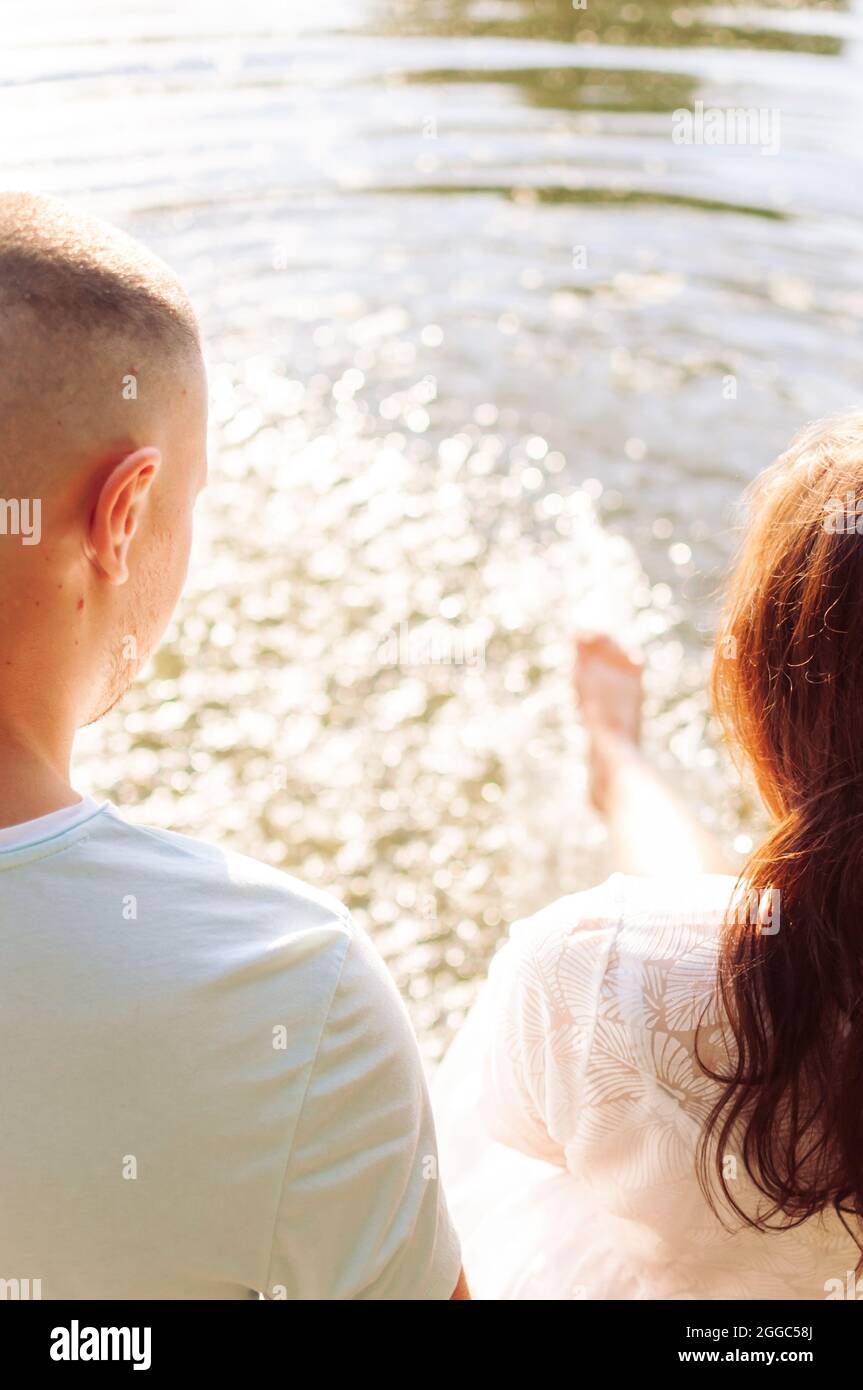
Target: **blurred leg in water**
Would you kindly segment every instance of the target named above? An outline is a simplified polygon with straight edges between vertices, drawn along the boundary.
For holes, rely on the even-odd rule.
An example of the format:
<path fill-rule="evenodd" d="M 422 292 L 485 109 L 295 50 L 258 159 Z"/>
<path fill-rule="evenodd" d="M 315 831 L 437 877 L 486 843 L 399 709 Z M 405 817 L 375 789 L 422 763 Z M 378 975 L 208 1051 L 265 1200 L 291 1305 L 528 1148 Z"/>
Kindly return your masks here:
<path fill-rule="evenodd" d="M 625 873 L 648 876 L 686 875 L 704 873 L 737 874 L 736 868 L 713 835 L 702 826 L 692 810 L 648 760 L 640 747 L 642 692 L 642 665 L 605 634 L 583 633 L 576 637 L 573 682 L 587 735 L 591 799 L 608 824 L 616 868 Z"/>

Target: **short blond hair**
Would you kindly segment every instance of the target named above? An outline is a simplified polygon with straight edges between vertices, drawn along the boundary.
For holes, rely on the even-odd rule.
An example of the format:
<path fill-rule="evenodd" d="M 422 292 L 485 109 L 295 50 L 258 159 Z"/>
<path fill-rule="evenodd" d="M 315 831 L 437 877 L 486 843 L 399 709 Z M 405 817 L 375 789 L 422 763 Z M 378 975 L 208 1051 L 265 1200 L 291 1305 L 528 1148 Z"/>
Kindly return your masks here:
<path fill-rule="evenodd" d="M 171 269 L 133 239 L 109 225 L 68 208 L 54 199 L 26 193 L 0 193 L 0 496 L 42 496 L 78 462 L 111 447 L 138 447 L 173 407 L 202 358 L 198 326 L 192 304 Z M 132 381 L 136 404 L 132 409 L 122 395 Z"/>
<path fill-rule="evenodd" d="M 200 346 L 199 329 L 190 300 L 169 267 L 126 234 L 103 222 L 70 209 L 56 199 L 27 193 L 0 193 L 0 310 L 27 309 L 52 333 L 99 331 L 157 337 L 162 343 L 190 347 Z"/>

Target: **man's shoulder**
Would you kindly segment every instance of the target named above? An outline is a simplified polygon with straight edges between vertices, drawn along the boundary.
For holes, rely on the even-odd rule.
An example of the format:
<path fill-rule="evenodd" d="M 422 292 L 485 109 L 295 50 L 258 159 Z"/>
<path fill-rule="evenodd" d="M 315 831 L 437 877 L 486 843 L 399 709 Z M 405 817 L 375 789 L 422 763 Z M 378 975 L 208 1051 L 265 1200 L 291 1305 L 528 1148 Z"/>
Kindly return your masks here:
<path fill-rule="evenodd" d="M 111 806 L 88 845 L 98 873 L 100 858 L 106 873 L 114 866 L 127 879 L 130 893 L 142 894 L 162 906 L 172 905 L 176 918 L 182 921 L 207 920 L 215 933 L 235 922 L 238 928 L 247 927 L 249 934 L 324 932 L 344 950 L 356 929 L 346 908 L 334 895 L 314 887 L 276 867 L 215 843 L 173 831 L 129 822 Z"/>

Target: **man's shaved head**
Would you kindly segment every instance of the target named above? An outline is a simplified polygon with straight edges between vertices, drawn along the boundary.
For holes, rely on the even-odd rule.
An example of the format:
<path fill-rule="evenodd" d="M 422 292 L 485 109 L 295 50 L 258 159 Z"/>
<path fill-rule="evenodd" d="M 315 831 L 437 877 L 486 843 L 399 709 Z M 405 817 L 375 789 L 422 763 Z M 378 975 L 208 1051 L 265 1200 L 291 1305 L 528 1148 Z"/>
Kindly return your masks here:
<path fill-rule="evenodd" d="M 26 308 L 48 333 L 107 334 L 136 337 L 153 336 L 167 345 L 198 347 L 198 328 L 190 301 L 169 268 L 134 240 L 108 224 L 70 210 L 55 199 L 27 193 L 0 193 L 0 307 L 4 311 Z"/>
<path fill-rule="evenodd" d="M 0 522 L 38 506 L 42 527 L 33 544 L 25 544 L 7 523 L 0 533 L 0 726 L 18 708 L 20 725 L 32 717 L 34 679 L 48 702 L 66 690 L 69 718 L 80 724 L 99 715 L 119 697 L 165 628 L 184 582 L 191 541 L 193 503 L 206 477 L 206 383 L 196 317 L 184 290 L 167 266 L 124 233 L 44 196 L 0 193 L 0 508 Z"/>
<path fill-rule="evenodd" d="M 176 383 L 178 363 L 200 354 L 199 332 L 193 308 L 179 282 L 166 265 L 124 233 L 96 219 L 71 210 L 55 199 L 27 193 L 0 193 L 0 493 L 42 486 L 49 463 L 59 464 L 68 449 L 101 438 L 104 443 L 133 423 L 127 406 L 131 391 L 142 404 L 139 417 Z"/>

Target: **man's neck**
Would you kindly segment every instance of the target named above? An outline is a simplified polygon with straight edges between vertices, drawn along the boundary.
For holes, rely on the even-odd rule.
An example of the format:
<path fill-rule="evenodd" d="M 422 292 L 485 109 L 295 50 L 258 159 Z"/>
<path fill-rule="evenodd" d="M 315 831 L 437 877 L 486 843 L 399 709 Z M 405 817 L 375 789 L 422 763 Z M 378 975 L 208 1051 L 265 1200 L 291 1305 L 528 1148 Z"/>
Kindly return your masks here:
<path fill-rule="evenodd" d="M 79 802 L 81 796 L 71 787 L 69 779 L 69 750 L 58 749 L 42 751 L 6 730 L 0 729 L 0 829 L 26 822 Z"/>

